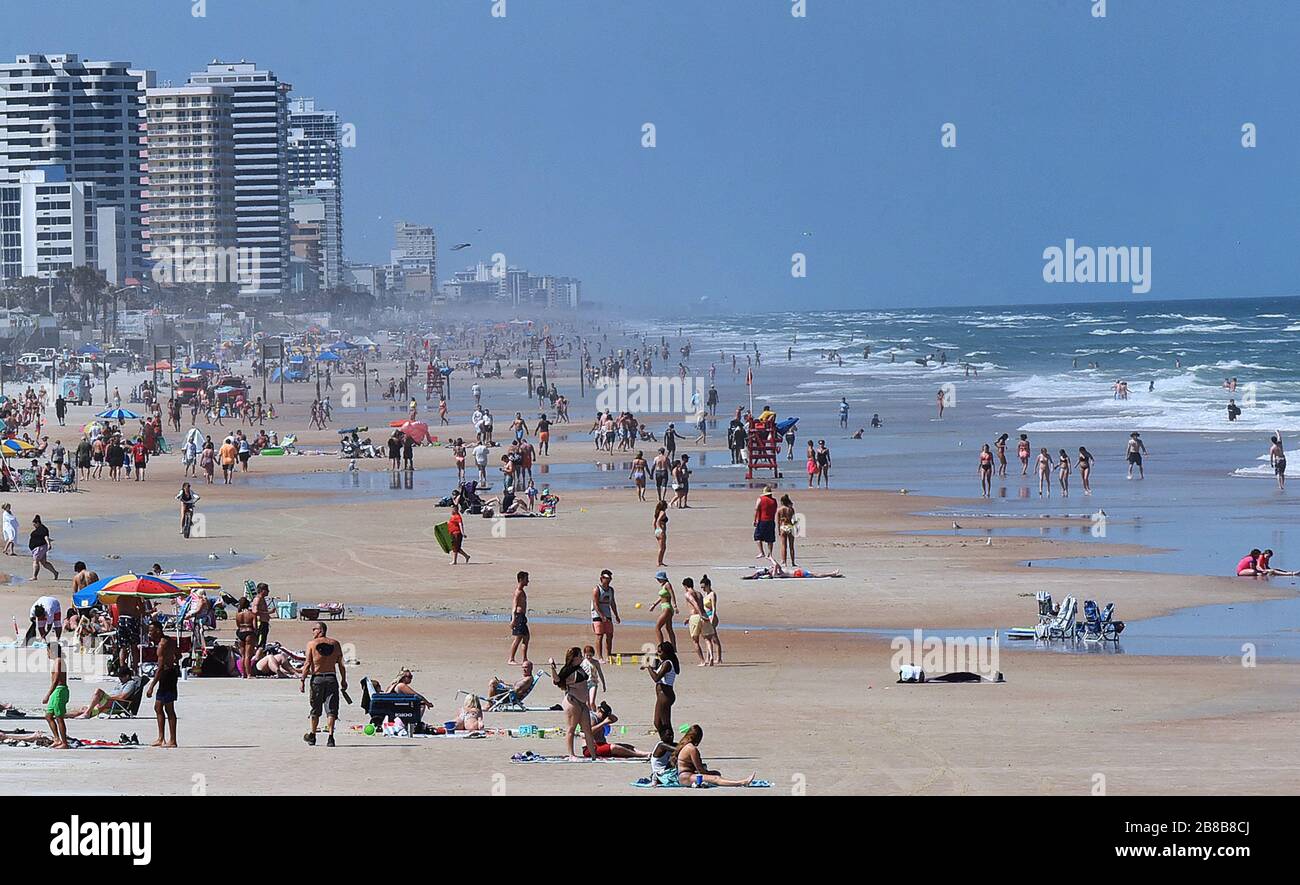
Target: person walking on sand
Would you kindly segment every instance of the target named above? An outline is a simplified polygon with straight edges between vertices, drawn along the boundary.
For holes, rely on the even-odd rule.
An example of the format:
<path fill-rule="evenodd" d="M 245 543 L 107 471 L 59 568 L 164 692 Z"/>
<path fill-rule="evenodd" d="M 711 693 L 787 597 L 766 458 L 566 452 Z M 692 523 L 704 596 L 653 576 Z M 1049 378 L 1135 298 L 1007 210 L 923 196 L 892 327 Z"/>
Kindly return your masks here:
<path fill-rule="evenodd" d="M 527 617 L 528 608 L 527 589 L 529 582 L 529 574 L 525 571 L 518 571 L 517 576 L 517 584 L 512 597 L 511 630 L 512 642 L 507 663 L 511 665 L 520 665 L 515 656 L 522 645 L 523 657 L 526 661 L 528 657 L 528 648 L 531 637 Z"/>
<path fill-rule="evenodd" d="M 1091 495 L 1090 476 L 1094 459 L 1090 452 L 1085 447 L 1079 446 L 1079 453 L 1076 465 L 1078 469 L 1083 489 L 1085 495 Z"/>
<path fill-rule="evenodd" d="M 1057 469 L 1058 471 L 1058 479 L 1062 497 L 1069 497 L 1069 482 L 1072 471 L 1072 466 L 1068 455 L 1065 449 L 1060 449 L 1058 455 Z"/>
<path fill-rule="evenodd" d="M 600 574 L 598 584 L 593 588 L 591 603 L 591 618 L 596 641 L 595 654 L 602 663 L 609 661 L 612 655 L 612 647 L 615 624 L 621 624 L 621 618 L 619 614 L 612 581 L 612 572 L 608 569 L 603 569 Z"/>
<path fill-rule="evenodd" d="M 657 566 L 662 568 L 665 564 L 664 560 L 666 553 L 669 517 L 668 512 L 668 502 L 660 500 L 655 507 L 652 519 L 652 525 L 657 547 Z"/>
<path fill-rule="evenodd" d="M 981 487 L 981 496 L 987 498 L 991 497 L 991 492 L 993 469 L 993 456 L 989 444 L 984 444 L 979 454 L 978 469 Z"/>
<path fill-rule="evenodd" d="M 1138 432 L 1132 432 L 1127 444 L 1126 455 L 1128 464 L 1127 473 L 1127 479 L 1133 480 L 1133 467 L 1137 467 L 1139 474 L 1139 480 L 1144 479 L 1144 470 L 1143 459 L 1147 452 Z"/>
<path fill-rule="evenodd" d="M 643 452 L 638 450 L 635 457 L 632 462 L 630 477 L 634 482 L 637 493 L 638 501 L 642 502 L 646 502 L 646 484 L 648 469 L 648 465 L 644 457 Z"/>
<path fill-rule="evenodd" d="M 146 697 L 153 698 L 156 689 L 157 693 L 154 706 L 159 738 L 150 746 L 177 748 L 177 717 L 174 705 L 178 698 L 178 683 L 180 676 L 176 640 L 166 634 L 157 620 L 152 620 L 149 625 L 148 634 L 150 641 L 157 645 L 157 661 L 155 673 L 146 690 Z M 166 726 L 170 726 L 171 741 L 166 740 Z"/>
<path fill-rule="evenodd" d="M 322 711 L 326 717 L 328 735 L 327 747 L 335 747 L 335 726 L 338 714 L 340 690 L 346 694 L 347 686 L 346 672 L 340 643 L 328 637 L 326 624 L 318 621 L 312 626 L 313 638 L 308 643 L 304 665 L 300 678 L 300 693 L 306 692 L 307 679 L 311 680 L 310 706 L 309 713 L 310 731 L 304 735 L 304 741 L 312 746 L 316 746 L 316 735 Z"/>
<path fill-rule="evenodd" d="M 31 532 L 29 538 L 29 547 L 33 561 L 33 581 L 38 579 L 42 567 L 48 570 L 53 574 L 55 580 L 59 580 L 59 572 L 48 560 L 48 553 L 52 546 L 52 541 L 48 527 L 43 524 L 40 515 L 34 515 Z"/>
<path fill-rule="evenodd" d="M 45 720 L 49 725 L 54 741 L 50 747 L 54 749 L 69 749 L 66 720 L 69 691 L 67 680 L 67 672 L 63 656 L 61 643 L 57 640 L 47 645 L 47 654 L 50 661 L 50 686 L 42 702 L 46 705 Z"/>
<path fill-rule="evenodd" d="M 1282 441 L 1281 431 L 1277 430 L 1270 440 L 1269 459 L 1276 478 L 1279 491 L 1285 489 L 1285 474 L 1287 462 L 1285 450 Z"/>
<path fill-rule="evenodd" d="M 1036 475 L 1038 479 L 1038 493 L 1041 498 L 1045 495 L 1050 498 L 1051 481 L 1050 477 L 1052 460 L 1047 448 L 1042 447 L 1036 460 Z"/>
<path fill-rule="evenodd" d="M 468 565 L 471 556 L 463 549 L 464 534 L 463 519 L 460 508 L 453 504 L 448 521 L 448 527 L 451 541 L 452 565 L 457 564 L 459 557 L 463 556 Z"/>
<path fill-rule="evenodd" d="M 14 548 L 19 532 L 19 523 L 12 511 L 11 503 L 5 502 L 0 508 L 0 516 L 3 522 L 3 538 L 4 544 L 3 555 L 16 556 Z"/>
<path fill-rule="evenodd" d="M 673 624 L 673 618 L 677 608 L 677 602 L 674 590 L 665 571 L 661 570 L 655 574 L 655 579 L 659 584 L 658 598 L 650 607 L 651 612 L 657 607 L 661 609 L 655 624 L 656 640 L 660 642 L 668 641 L 676 645 L 676 639 Z"/>

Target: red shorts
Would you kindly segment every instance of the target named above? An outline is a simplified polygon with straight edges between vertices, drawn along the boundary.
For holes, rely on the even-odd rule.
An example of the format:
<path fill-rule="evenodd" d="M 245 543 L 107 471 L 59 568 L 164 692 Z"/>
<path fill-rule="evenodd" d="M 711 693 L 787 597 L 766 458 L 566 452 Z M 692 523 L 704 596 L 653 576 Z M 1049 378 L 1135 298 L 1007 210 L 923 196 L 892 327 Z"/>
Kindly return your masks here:
<path fill-rule="evenodd" d="M 613 621 L 608 619 L 600 619 L 592 622 L 594 635 L 612 635 L 613 631 Z"/>
<path fill-rule="evenodd" d="M 596 746 L 596 754 L 597 758 L 610 758 L 612 755 L 612 750 L 610 744 L 606 743 L 598 743 Z M 584 747 L 584 756 L 589 757 L 590 753 Z"/>

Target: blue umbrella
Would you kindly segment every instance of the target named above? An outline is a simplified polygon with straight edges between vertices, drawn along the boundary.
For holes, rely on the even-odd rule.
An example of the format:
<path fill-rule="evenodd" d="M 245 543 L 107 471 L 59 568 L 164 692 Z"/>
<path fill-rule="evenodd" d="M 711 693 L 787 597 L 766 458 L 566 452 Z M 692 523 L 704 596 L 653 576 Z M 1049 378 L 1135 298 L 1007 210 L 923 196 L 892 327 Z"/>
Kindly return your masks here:
<path fill-rule="evenodd" d="M 339 361 L 342 359 L 335 353 L 331 352 L 327 352 L 321 353 L 317 358 L 318 361 Z"/>
<path fill-rule="evenodd" d="M 141 416 L 129 410 L 118 408 L 114 408 L 98 414 L 97 413 L 96 417 L 119 421 L 139 419 Z"/>
<path fill-rule="evenodd" d="M 190 367 L 193 369 L 207 371 L 217 371 L 220 367 L 216 364 L 209 361 L 198 361 L 190 363 Z"/>
<path fill-rule="evenodd" d="M 83 354 L 101 353 L 104 351 L 99 346 L 93 343 L 85 343 L 78 349 L 78 353 Z"/>

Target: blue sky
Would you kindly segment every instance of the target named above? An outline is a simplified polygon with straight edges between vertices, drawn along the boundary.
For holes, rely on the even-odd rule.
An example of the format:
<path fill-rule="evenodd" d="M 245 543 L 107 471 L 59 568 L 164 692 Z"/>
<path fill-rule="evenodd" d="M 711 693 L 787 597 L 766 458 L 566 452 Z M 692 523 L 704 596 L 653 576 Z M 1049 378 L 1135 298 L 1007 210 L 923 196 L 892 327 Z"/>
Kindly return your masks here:
<path fill-rule="evenodd" d="M 506 17 L 492 18 L 492 0 L 208 0 L 205 19 L 191 16 L 192 0 L 63 0 L 56 14 L 47 2 L 8 0 L 1 12 L 0 53 L 75 51 L 84 57 L 127 59 L 177 83 L 211 59 L 258 61 L 356 126 L 358 146 L 345 152 L 346 251 L 353 260 L 386 260 L 395 219 L 432 223 L 439 234 L 441 274 L 500 250 L 511 264 L 581 277 L 588 297 L 656 315 L 666 307 L 726 309 L 837 308 L 1285 295 L 1300 292 L 1300 70 L 1300 8 L 1284 0 L 1233 3 L 1109 0 L 1104 20 L 1091 16 L 1092 0 L 807 0 L 807 18 L 790 16 L 791 0 L 506 0 Z M 1151 292 L 1136 296 L 1124 285 L 1045 284 L 1043 250 L 1068 238 L 1094 246 L 1151 246 Z M 808 277 L 791 277 L 791 254 L 807 254 Z M 957 148 L 940 146 L 940 126 L 957 125 Z M 1241 125 L 1258 127 L 1258 147 L 1241 147 Z M 657 147 L 641 147 L 641 126 L 655 124 Z M 475 246 L 455 254 L 446 248 L 464 240 Z"/>

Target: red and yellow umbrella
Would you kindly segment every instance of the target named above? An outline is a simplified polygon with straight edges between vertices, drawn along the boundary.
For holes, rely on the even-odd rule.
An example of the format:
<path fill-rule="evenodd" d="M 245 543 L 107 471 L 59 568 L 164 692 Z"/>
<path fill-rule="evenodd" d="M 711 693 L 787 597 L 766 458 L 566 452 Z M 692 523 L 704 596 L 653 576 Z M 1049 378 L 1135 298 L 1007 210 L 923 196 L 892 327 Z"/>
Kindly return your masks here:
<path fill-rule="evenodd" d="M 115 577 L 104 579 L 87 586 L 84 592 L 94 591 L 100 600 L 111 601 L 124 597 L 131 597 L 146 600 L 159 600 L 189 595 L 189 589 L 158 576 L 149 574 L 143 575 L 128 573 Z"/>

